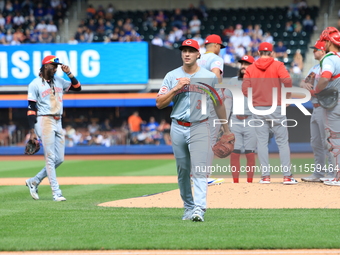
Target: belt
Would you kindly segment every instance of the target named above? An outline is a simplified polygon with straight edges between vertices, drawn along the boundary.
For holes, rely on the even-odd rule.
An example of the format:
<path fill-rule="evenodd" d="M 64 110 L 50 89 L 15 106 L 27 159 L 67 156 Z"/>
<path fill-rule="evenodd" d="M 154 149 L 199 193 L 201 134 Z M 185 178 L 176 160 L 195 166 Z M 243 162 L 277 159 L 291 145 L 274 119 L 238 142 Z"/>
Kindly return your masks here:
<path fill-rule="evenodd" d="M 61 116 L 53 115 L 38 115 L 41 116 L 46 116 L 44 117 L 48 116 L 46 117 L 52 117 L 56 120 L 60 120 L 61 118 Z"/>
<path fill-rule="evenodd" d="M 314 103 L 313 106 L 315 108 L 319 107 L 321 105 L 318 103 Z"/>
<path fill-rule="evenodd" d="M 188 127 L 192 126 L 192 124 L 198 123 L 202 123 L 208 120 L 208 118 L 205 119 L 197 122 L 184 122 L 177 120 L 176 120 L 178 124 L 184 126 Z"/>
<path fill-rule="evenodd" d="M 243 120 L 248 118 L 250 116 L 248 115 L 236 115 L 236 118 L 240 120 Z"/>

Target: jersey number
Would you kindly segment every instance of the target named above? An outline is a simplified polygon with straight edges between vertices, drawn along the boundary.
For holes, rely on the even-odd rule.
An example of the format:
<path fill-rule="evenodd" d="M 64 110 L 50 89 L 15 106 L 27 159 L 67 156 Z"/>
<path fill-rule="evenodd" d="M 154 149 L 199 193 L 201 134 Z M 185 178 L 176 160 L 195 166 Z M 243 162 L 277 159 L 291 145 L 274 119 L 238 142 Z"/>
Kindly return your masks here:
<path fill-rule="evenodd" d="M 197 104 L 196 109 L 201 109 L 201 100 L 197 100 Z"/>

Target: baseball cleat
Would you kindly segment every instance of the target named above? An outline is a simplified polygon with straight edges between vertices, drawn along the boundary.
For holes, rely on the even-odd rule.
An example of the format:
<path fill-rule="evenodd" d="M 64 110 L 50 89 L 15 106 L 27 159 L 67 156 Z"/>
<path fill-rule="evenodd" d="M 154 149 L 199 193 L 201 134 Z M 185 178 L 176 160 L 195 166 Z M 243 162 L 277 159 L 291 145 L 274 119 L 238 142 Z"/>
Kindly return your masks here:
<path fill-rule="evenodd" d="M 63 194 L 56 194 L 58 195 L 53 195 L 53 201 L 58 201 L 56 202 L 62 201 L 66 201 L 66 198 L 61 195 Z"/>
<path fill-rule="evenodd" d="M 327 182 L 335 180 L 334 179 L 334 177 L 322 177 L 324 178 L 320 178 L 321 183 L 322 182 Z"/>
<path fill-rule="evenodd" d="M 338 180 L 334 178 L 333 180 L 329 181 L 325 181 L 324 183 L 325 185 L 334 186 L 340 186 L 340 180 Z"/>
<path fill-rule="evenodd" d="M 182 215 L 182 220 L 191 220 L 192 213 L 193 213 L 192 209 L 187 209 L 189 208 L 185 209 L 183 216 Z"/>
<path fill-rule="evenodd" d="M 199 221 L 203 222 L 204 220 L 204 212 L 201 208 L 197 207 L 195 207 L 191 216 L 191 220 L 194 221 Z"/>
<path fill-rule="evenodd" d="M 301 178 L 302 181 L 309 182 L 321 182 L 321 178 L 318 177 L 312 174 L 313 175 L 309 175 L 311 176 Z"/>
<path fill-rule="evenodd" d="M 30 194 L 34 200 L 38 200 L 39 199 L 38 192 L 38 184 L 37 186 L 36 182 L 35 182 L 30 179 L 28 179 L 24 182 L 26 182 L 26 186 L 29 188 Z"/>
<path fill-rule="evenodd" d="M 219 185 L 225 182 L 226 181 L 222 178 L 208 178 L 208 186 L 215 185 Z"/>
<path fill-rule="evenodd" d="M 270 176 L 264 176 L 260 179 L 259 183 L 262 184 L 270 184 Z"/>
<path fill-rule="evenodd" d="M 288 185 L 298 184 L 298 181 L 296 180 L 291 176 L 285 176 L 284 175 L 283 184 Z"/>

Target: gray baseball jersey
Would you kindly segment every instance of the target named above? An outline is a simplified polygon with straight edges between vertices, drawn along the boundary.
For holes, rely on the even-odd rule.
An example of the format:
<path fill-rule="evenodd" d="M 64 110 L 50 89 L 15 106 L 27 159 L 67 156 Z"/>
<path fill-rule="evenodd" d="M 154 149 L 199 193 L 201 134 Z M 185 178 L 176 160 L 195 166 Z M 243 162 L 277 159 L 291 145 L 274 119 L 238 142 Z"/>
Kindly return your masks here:
<path fill-rule="evenodd" d="M 247 99 L 248 98 L 244 97 L 244 115 L 241 116 L 232 114 L 229 123 L 231 132 L 233 132 L 235 136 L 235 140 L 234 149 L 237 150 L 248 150 L 255 151 L 256 147 L 256 133 L 254 128 L 248 125 L 248 121 L 252 119 L 252 114 L 248 107 Z M 240 89 L 242 88 L 242 80 L 238 79 L 238 76 L 230 78 L 227 84 L 229 86 L 234 86 Z M 226 89 L 225 92 L 226 98 L 232 98 L 232 94 L 230 90 Z M 232 108 L 233 102 L 231 99 L 231 110 Z"/>
<path fill-rule="evenodd" d="M 63 135 L 61 116 L 63 112 L 63 92 L 68 90 L 71 86 L 71 82 L 59 77 L 56 77 L 52 88 L 46 81 L 44 81 L 40 78 L 36 78 L 28 85 L 28 100 L 36 102 L 37 110 L 37 122 L 34 128 L 36 134 L 41 141 L 43 146 L 46 164 L 44 168 L 34 177 L 32 179 L 38 184 L 46 177 L 48 176 L 50 183 L 53 195 L 61 195 L 61 191 L 56 176 L 56 169 L 64 160 L 65 142 L 64 133 Z"/>
<path fill-rule="evenodd" d="M 337 169 L 334 170 L 339 170 L 340 158 L 340 107 L 339 100 L 337 105 L 331 109 L 323 109 L 326 137 L 326 143 L 333 156 L 332 159 L 333 167 L 334 165 Z M 326 88 L 335 88 L 340 90 L 340 55 L 339 51 L 336 55 L 326 56 L 321 60 L 321 76 L 325 76 L 325 72 L 331 74 L 331 78 Z"/>
<path fill-rule="evenodd" d="M 325 130 L 324 122 L 323 117 L 324 119 L 324 111 L 321 106 L 313 107 L 313 111 L 310 122 L 311 142 L 311 146 L 313 150 L 315 164 L 315 168 L 314 175 L 319 178 L 324 177 L 325 171 L 326 161 L 326 157 L 328 158 L 328 162 L 331 163 L 332 161 L 330 152 L 326 149 L 325 138 L 325 133 L 324 128 Z M 307 81 L 313 85 L 313 89 L 316 89 L 316 86 L 320 77 L 320 64 L 318 63 L 310 69 L 305 79 Z M 312 97 L 311 101 L 313 105 L 318 103 L 317 97 Z"/>
<path fill-rule="evenodd" d="M 201 105 L 202 95 L 207 97 L 197 82 L 203 82 L 213 87 L 218 82 L 215 74 L 202 68 L 192 75 L 187 73 L 180 67 L 168 73 L 165 77 L 161 88 L 157 94 L 162 95 L 168 93 L 171 89 L 177 85 L 178 81 L 177 79 L 186 77 L 190 78 L 190 85 L 185 85 L 173 98 L 173 109 L 171 113 L 172 123 L 170 132 L 173 150 L 177 166 L 178 182 L 180 190 L 180 194 L 186 209 L 192 209 L 197 206 L 204 210 L 206 209 L 207 179 L 208 174 L 206 170 L 208 164 L 211 147 L 209 136 L 209 125 L 207 119 L 209 115 L 203 115 Z M 194 197 L 192 194 L 190 174 L 192 175 L 194 190 Z M 185 127 L 182 122 L 187 122 Z M 209 113 L 209 108 L 206 112 Z"/>
<path fill-rule="evenodd" d="M 205 52 L 207 53 L 201 55 L 200 59 L 197 60 L 198 65 L 204 68 L 209 71 L 211 71 L 215 68 L 217 68 L 221 71 L 221 76 L 223 76 L 223 72 L 224 64 L 223 59 L 214 53 L 212 52 Z M 219 130 L 220 130 L 221 125 L 216 123 L 214 127 L 214 119 L 218 119 L 218 118 L 213 106 L 213 103 L 210 99 L 209 101 L 210 114 L 209 118 L 210 132 L 211 145 L 213 146 L 216 142 Z M 222 100 L 224 100 L 224 98 L 223 93 L 221 89 L 216 89 L 217 92 Z M 214 157 L 214 153 L 211 150 L 210 160 L 210 164 L 208 165 L 211 165 Z"/>
<path fill-rule="evenodd" d="M 33 101 L 37 103 L 37 109 L 38 107 L 37 115 L 56 115 L 61 116 L 63 113 L 63 92 L 68 90 L 71 86 L 71 82 L 57 76 L 56 75 L 53 88 L 54 86 L 55 93 L 53 93 L 53 90 L 47 82 L 42 80 L 40 77 L 36 78 L 29 84 L 28 89 L 28 100 Z"/>

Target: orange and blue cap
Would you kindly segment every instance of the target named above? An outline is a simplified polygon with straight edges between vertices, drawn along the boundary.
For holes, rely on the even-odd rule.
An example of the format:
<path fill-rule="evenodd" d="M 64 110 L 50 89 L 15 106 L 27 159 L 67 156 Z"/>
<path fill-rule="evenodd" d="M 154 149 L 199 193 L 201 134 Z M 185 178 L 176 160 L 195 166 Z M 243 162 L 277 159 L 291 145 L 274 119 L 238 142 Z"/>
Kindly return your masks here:
<path fill-rule="evenodd" d="M 59 58 L 57 58 L 57 57 L 53 55 L 48 55 L 50 56 L 46 56 L 42 61 L 42 65 L 49 64 L 54 64 L 61 65 L 63 64 L 59 62 Z"/>

